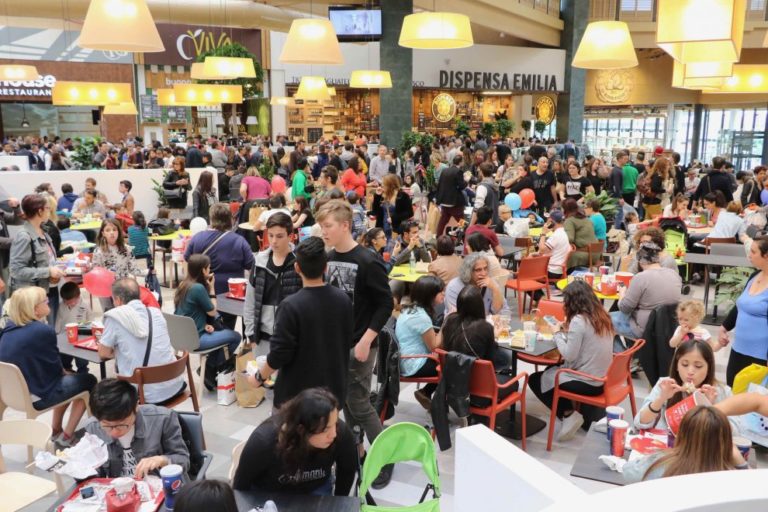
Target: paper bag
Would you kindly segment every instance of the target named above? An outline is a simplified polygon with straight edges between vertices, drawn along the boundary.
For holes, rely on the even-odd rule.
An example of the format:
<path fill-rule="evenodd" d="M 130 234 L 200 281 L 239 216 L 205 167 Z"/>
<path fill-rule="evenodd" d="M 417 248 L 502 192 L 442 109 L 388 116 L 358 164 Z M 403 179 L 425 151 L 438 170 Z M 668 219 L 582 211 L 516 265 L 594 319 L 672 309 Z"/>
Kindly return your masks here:
<path fill-rule="evenodd" d="M 437 236 L 441 235 L 436 232 L 439 221 L 440 215 L 440 210 L 435 204 L 430 202 L 428 210 L 426 224 L 426 228 L 427 232 L 434 234 Z"/>
<path fill-rule="evenodd" d="M 255 361 L 255 358 L 251 350 L 245 350 L 242 354 L 237 357 L 236 361 L 235 384 L 235 392 L 238 405 L 245 408 L 257 407 L 265 398 L 265 390 L 263 387 L 255 388 L 247 381 L 247 377 L 243 374 L 249 361 Z"/>
<path fill-rule="evenodd" d="M 217 375 L 217 404 L 227 406 L 231 404 L 236 400 L 235 391 L 235 379 L 234 372 L 222 372 Z"/>

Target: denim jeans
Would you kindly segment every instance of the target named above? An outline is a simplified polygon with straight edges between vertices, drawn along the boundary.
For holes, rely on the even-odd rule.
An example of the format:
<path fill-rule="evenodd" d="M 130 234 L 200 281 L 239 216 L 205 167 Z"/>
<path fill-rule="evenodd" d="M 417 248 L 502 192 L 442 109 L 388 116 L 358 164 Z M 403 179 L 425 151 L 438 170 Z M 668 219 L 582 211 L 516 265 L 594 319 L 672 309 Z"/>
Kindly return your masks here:
<path fill-rule="evenodd" d="M 225 329 L 200 335 L 200 350 L 206 350 L 214 348 L 227 346 L 231 358 L 240 343 L 241 337 L 239 333 L 229 329 Z M 223 350 L 218 350 L 209 354 L 208 363 L 213 368 L 217 367 L 225 362 Z"/>
<path fill-rule="evenodd" d="M 77 373 L 64 375 L 57 386 L 46 396 L 37 401 L 32 404 L 36 410 L 41 410 L 46 409 L 78 394 L 84 391 L 91 391 L 95 385 L 97 381 L 96 377 L 88 373 Z"/>
<path fill-rule="evenodd" d="M 371 444 L 382 430 L 382 424 L 370 400 L 371 383 L 374 364 L 378 350 L 372 346 L 367 360 L 363 362 L 358 361 L 354 356 L 354 348 L 350 352 L 350 360 L 347 387 L 347 396 L 344 408 L 344 418 L 351 430 L 358 424 L 363 430 Z"/>

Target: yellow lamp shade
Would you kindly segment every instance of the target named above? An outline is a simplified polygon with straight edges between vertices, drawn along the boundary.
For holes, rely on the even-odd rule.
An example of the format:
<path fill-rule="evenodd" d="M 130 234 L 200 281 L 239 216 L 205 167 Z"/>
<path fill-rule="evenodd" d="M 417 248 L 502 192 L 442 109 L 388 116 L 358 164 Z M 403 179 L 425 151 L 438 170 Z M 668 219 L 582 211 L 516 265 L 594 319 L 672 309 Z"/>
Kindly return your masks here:
<path fill-rule="evenodd" d="M 316 101 L 321 102 L 330 99 L 326 82 L 324 78 L 319 76 L 302 76 L 297 92 L 294 96 L 297 99 L 308 101 Z"/>
<path fill-rule="evenodd" d="M 716 90 L 706 92 L 725 93 L 754 93 L 764 94 L 768 93 L 768 64 L 755 65 L 735 64 L 732 77 L 725 79 L 724 84 Z"/>
<path fill-rule="evenodd" d="M 204 64 L 204 74 L 208 76 L 214 76 L 218 79 L 251 78 L 255 78 L 256 74 L 253 60 L 249 58 L 227 57 L 206 57 Z"/>
<path fill-rule="evenodd" d="M 215 103 L 208 103 L 197 101 L 184 101 L 177 99 L 177 95 L 172 87 L 167 89 L 157 89 L 157 102 L 159 106 L 168 107 L 182 107 L 205 106 L 215 106 Z"/>
<path fill-rule="evenodd" d="M 145 0 L 91 0 L 86 16 L 78 43 L 80 47 L 98 50 L 136 52 L 160 52 L 166 51 Z"/>
<path fill-rule="evenodd" d="M 638 61 L 627 24 L 619 21 L 599 21 L 588 24 L 572 62 L 573 67 L 589 69 L 617 69 L 633 67 L 638 65 Z"/>
<path fill-rule="evenodd" d="M 674 61 L 672 86 L 677 88 L 694 89 L 709 89 L 721 87 L 724 83 L 726 78 L 731 75 L 733 68 L 733 63 L 720 63 L 716 62 L 708 63 L 701 63 L 683 64 L 678 61 Z"/>
<path fill-rule="evenodd" d="M 657 45 L 677 60 L 686 64 L 694 62 L 738 62 L 742 46 L 745 21 L 747 0 L 659 0 L 657 15 L 657 32 L 656 39 Z"/>
<path fill-rule="evenodd" d="M 103 115 L 137 115 L 138 113 L 137 109 L 133 101 L 124 102 L 117 104 L 110 104 L 105 106 L 103 110 Z"/>
<path fill-rule="evenodd" d="M 28 65 L 8 64 L 6 65 L 0 65 L 0 81 L 27 81 L 36 80 L 40 77 L 37 68 L 32 65 Z"/>
<path fill-rule="evenodd" d="M 270 98 L 270 105 L 275 106 L 293 106 L 295 103 L 294 99 L 290 97 L 274 96 Z"/>
<path fill-rule="evenodd" d="M 337 37 L 332 24 L 329 19 L 296 19 L 292 23 L 284 46 L 279 59 L 281 63 L 302 64 L 332 64 L 336 65 L 343 64 L 343 58 Z"/>
<path fill-rule="evenodd" d="M 371 70 L 356 70 L 351 73 L 350 82 L 350 88 L 365 88 L 369 89 L 376 88 L 392 88 L 391 74 L 387 71 Z"/>
<path fill-rule="evenodd" d="M 131 89 L 131 85 L 127 83 L 78 82 L 70 81 L 59 81 L 54 86 L 52 90 L 52 104 L 57 105 L 84 106 L 93 106 L 113 104 L 132 101 Z"/>
<path fill-rule="evenodd" d="M 204 104 L 235 103 L 242 103 L 243 99 L 242 86 L 236 85 L 191 84 L 176 84 L 173 88 L 177 100 L 185 103 L 190 102 L 196 105 Z"/>
<path fill-rule="evenodd" d="M 214 75 L 210 75 L 206 73 L 205 67 L 205 63 L 201 62 L 196 62 L 191 65 L 190 74 L 192 79 L 197 80 L 214 80 L 221 79 L 221 77 Z"/>
<path fill-rule="evenodd" d="M 329 86 L 328 89 L 329 96 L 333 97 L 336 96 L 336 88 L 334 87 Z"/>
<path fill-rule="evenodd" d="M 416 49 L 451 49 L 471 47 L 474 43 L 469 17 L 462 14 L 447 12 L 421 12 L 408 15 L 404 18 L 399 39 L 400 46 Z"/>

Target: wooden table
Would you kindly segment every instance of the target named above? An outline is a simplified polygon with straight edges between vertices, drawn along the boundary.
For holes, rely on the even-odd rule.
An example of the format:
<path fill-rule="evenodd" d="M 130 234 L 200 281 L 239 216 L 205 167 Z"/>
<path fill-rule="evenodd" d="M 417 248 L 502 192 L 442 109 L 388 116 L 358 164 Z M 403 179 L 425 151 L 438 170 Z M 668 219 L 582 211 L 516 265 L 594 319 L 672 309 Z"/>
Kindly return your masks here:
<path fill-rule="evenodd" d="M 415 271 L 411 272 L 409 263 L 393 267 L 389 275 L 389 279 L 410 283 L 417 281 L 421 277 L 429 274 L 425 267 L 429 264 L 421 263 L 417 263 Z"/>
<path fill-rule="evenodd" d="M 64 332 L 57 334 L 57 346 L 60 353 L 83 359 L 89 362 L 100 364 L 100 375 L 102 380 L 106 378 L 106 363 L 108 360 L 102 359 L 98 354 L 98 352 L 77 347 L 69 343 L 67 340 L 66 332 Z M 85 339 L 91 335 L 79 335 L 78 339 Z"/>
<path fill-rule="evenodd" d="M 247 512 L 257 507 L 262 507 L 267 499 L 274 501 L 279 512 L 357 512 L 361 510 L 359 498 L 350 496 L 323 496 L 282 494 L 262 491 L 244 491 L 234 490 L 238 511 Z"/>
<path fill-rule="evenodd" d="M 618 293 L 611 295 L 605 295 L 598 291 L 592 286 L 592 289 L 598 299 L 602 301 L 605 300 L 619 300 L 619 296 Z M 567 287 L 568 283 L 567 279 L 561 279 L 556 282 L 556 285 L 559 290 L 563 290 Z"/>
<path fill-rule="evenodd" d="M 87 230 L 99 230 L 102 225 L 102 220 L 94 220 L 90 222 L 83 222 L 71 224 L 70 229 L 82 231 Z"/>

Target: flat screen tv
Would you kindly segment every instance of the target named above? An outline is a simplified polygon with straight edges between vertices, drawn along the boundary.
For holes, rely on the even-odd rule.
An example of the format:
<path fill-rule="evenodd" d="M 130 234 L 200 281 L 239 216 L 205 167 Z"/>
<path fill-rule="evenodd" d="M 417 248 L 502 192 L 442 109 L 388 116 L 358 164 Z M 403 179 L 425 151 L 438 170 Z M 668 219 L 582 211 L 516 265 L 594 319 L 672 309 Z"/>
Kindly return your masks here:
<path fill-rule="evenodd" d="M 378 9 L 370 9 L 360 6 L 329 6 L 329 18 L 334 27 L 339 41 L 345 42 L 358 41 L 365 41 L 380 40 L 382 32 L 381 11 Z"/>

